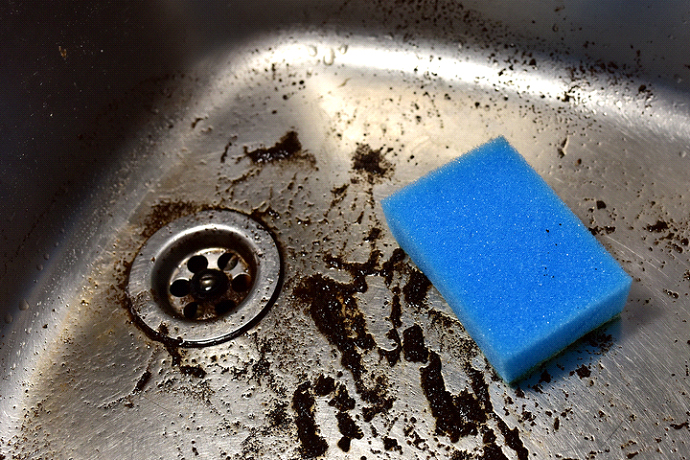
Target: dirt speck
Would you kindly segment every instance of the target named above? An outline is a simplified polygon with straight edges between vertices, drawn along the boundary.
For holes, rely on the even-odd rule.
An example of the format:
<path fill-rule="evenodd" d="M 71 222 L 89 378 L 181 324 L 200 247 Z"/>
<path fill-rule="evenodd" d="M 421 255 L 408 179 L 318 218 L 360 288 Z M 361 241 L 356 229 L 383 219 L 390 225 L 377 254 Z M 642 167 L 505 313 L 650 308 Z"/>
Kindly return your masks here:
<path fill-rule="evenodd" d="M 590 346 L 599 350 L 599 352 L 604 353 L 608 352 L 612 348 L 614 344 L 614 340 L 612 336 L 600 328 L 593 331 L 585 335 L 582 340 Z"/>
<path fill-rule="evenodd" d="M 690 422 L 688 421 L 686 421 L 680 424 L 670 424 L 671 428 L 676 429 L 674 430 L 679 430 L 683 428 L 690 428 Z"/>
<path fill-rule="evenodd" d="M 572 371 L 571 370 L 570 375 L 572 375 L 576 373 L 579 377 L 581 379 L 587 378 L 591 376 L 591 371 L 588 366 L 582 365 L 575 370 L 576 371 Z"/>
<path fill-rule="evenodd" d="M 540 378 L 539 383 L 550 383 L 552 379 L 552 378 L 548 371 L 546 370 L 544 370 L 541 375 Z"/>
<path fill-rule="evenodd" d="M 590 232 L 595 236 L 602 234 L 610 234 L 615 232 L 616 228 L 615 226 L 592 226 L 594 227 L 589 227 Z"/>
<path fill-rule="evenodd" d="M 359 144 L 354 154 L 352 166 L 353 170 L 365 174 L 369 182 L 373 183 L 383 178 L 388 177 L 393 173 L 394 169 L 393 165 L 384 157 L 383 148 L 373 150 L 368 144 Z M 387 152 L 393 151 L 390 147 Z"/>
<path fill-rule="evenodd" d="M 384 437 L 383 439 L 384 449 L 387 451 L 396 451 L 400 453 L 402 453 L 402 447 L 401 447 L 396 439 L 388 437 Z"/>
<path fill-rule="evenodd" d="M 655 224 L 652 225 L 648 225 L 646 228 L 649 232 L 660 233 L 664 231 L 669 229 L 669 226 L 667 222 L 660 220 L 658 220 Z"/>
<path fill-rule="evenodd" d="M 190 375 L 198 378 L 202 378 L 206 376 L 206 371 L 199 366 L 193 366 L 183 365 L 179 367 L 180 372 L 184 375 Z"/>
<path fill-rule="evenodd" d="M 302 149 L 302 145 L 298 138 L 298 134 L 294 131 L 288 131 L 273 147 L 262 147 L 251 150 L 245 146 L 244 151 L 245 155 L 250 158 L 252 162 L 257 164 L 266 163 L 290 159 L 307 159 L 312 162 L 316 161 L 313 156 L 305 153 Z"/>
<path fill-rule="evenodd" d="M 142 375 L 135 386 L 134 390 L 133 391 L 134 394 L 139 393 L 142 391 L 150 379 L 152 374 L 149 370 L 146 370 Z"/>

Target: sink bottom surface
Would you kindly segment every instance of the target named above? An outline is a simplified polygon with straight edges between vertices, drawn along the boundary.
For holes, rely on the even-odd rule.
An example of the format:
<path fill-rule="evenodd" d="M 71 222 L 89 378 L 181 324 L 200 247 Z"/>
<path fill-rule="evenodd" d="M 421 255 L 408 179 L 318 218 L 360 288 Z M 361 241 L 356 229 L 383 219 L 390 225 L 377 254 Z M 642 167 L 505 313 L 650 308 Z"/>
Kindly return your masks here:
<path fill-rule="evenodd" d="M 687 122 L 660 89 L 652 101 L 635 80 L 617 79 L 608 74 L 579 76 L 564 66 L 508 47 L 494 50 L 435 43 L 396 44 L 391 38 L 288 31 L 204 59 L 188 72 L 161 80 L 170 95 L 154 104 L 135 144 L 122 147 L 137 156 L 121 163 L 114 196 L 93 226 L 111 229 L 82 248 L 83 276 L 52 284 L 41 300 L 27 299 L 28 315 L 38 308 L 49 310 L 15 341 L 30 342 L 6 368 L 17 384 L 4 394 L 1 451 L 10 458 L 308 458 L 544 458 L 675 458 L 688 451 L 688 274 L 687 155 Z M 514 388 L 499 380 L 436 290 L 398 249 L 384 222 L 379 199 L 471 148 L 502 134 L 517 148 L 636 280 L 621 318 L 591 334 Z M 285 275 L 280 296 L 259 324 L 229 342 L 205 348 L 181 349 L 152 340 L 133 323 L 125 291 L 129 266 L 148 236 L 173 219 L 205 209 L 233 209 L 253 216 L 273 232 L 283 255 Z"/>

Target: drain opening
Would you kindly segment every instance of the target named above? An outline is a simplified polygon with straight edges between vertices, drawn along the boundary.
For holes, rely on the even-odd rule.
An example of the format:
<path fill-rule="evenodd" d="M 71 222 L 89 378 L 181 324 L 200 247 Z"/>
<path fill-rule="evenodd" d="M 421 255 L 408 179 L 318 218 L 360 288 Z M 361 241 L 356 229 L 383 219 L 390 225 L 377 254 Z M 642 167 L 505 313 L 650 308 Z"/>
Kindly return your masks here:
<path fill-rule="evenodd" d="M 172 273 L 167 298 L 169 304 L 174 313 L 193 320 L 210 320 L 227 313 L 243 303 L 250 291 L 256 276 L 256 271 L 251 262 L 230 248 L 219 247 L 215 248 L 205 248 L 182 260 Z"/>
<path fill-rule="evenodd" d="M 218 343 L 232 338 L 254 323 L 275 300 L 281 276 L 281 263 L 278 249 L 272 236 L 265 228 L 244 214 L 232 211 L 207 211 L 177 220 L 156 232 L 146 243 L 135 259 L 130 273 L 128 293 L 132 302 L 132 311 L 142 325 L 160 337 L 174 340 L 181 346 L 203 346 Z"/>

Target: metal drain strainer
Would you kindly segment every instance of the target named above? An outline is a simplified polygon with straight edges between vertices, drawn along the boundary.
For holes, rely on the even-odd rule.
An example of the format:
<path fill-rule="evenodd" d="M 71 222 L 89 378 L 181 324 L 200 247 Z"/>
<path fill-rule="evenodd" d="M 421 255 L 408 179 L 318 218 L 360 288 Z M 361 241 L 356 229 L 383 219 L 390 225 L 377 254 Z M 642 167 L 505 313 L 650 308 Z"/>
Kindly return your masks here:
<path fill-rule="evenodd" d="M 160 338 L 174 341 L 177 345 L 190 347 L 212 345 L 232 338 L 253 324 L 277 297 L 281 274 L 280 254 L 272 235 L 261 225 L 246 215 L 234 211 L 222 210 L 203 212 L 179 219 L 158 230 L 146 243 L 135 258 L 130 273 L 128 287 L 132 311 L 139 323 Z"/>

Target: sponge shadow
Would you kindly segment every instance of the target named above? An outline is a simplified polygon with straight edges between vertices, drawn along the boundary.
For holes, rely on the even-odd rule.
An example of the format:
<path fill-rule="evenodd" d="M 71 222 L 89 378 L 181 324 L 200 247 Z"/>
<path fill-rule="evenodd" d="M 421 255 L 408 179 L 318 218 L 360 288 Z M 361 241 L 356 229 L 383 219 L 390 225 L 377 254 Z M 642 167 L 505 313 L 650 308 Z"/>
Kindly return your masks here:
<path fill-rule="evenodd" d="M 589 376 L 592 365 L 597 363 L 599 358 L 613 349 L 620 340 L 623 328 L 620 316 L 586 334 L 557 355 L 536 368 L 526 377 L 511 384 L 512 388 L 519 388 L 526 392 L 530 390 L 541 391 L 540 384 L 549 383 L 555 380 L 563 380 L 577 373 L 581 379 Z"/>
<path fill-rule="evenodd" d="M 520 388 L 526 391 L 531 388 L 539 392 L 541 384 L 568 378 L 576 374 L 582 379 L 589 376 L 590 371 L 603 355 L 620 348 L 629 337 L 636 334 L 663 315 L 663 310 L 652 301 L 656 296 L 649 288 L 639 281 L 634 281 L 625 307 L 621 315 L 586 334 L 561 352 L 540 365 L 524 378 L 512 383 L 511 388 Z"/>

